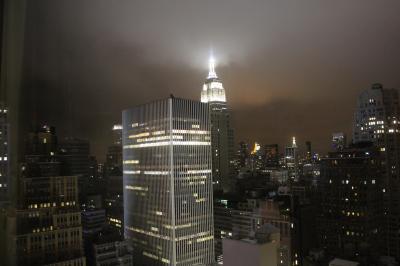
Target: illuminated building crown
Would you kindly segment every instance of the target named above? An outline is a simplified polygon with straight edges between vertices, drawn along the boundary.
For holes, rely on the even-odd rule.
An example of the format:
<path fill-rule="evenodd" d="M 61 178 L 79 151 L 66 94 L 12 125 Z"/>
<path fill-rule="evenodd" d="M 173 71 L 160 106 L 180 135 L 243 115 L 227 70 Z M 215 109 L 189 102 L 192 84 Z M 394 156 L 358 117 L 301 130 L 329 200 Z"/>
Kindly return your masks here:
<path fill-rule="evenodd" d="M 221 80 L 218 77 L 215 70 L 215 59 L 212 57 L 210 57 L 209 62 L 209 72 L 201 93 L 201 102 L 209 103 L 216 102 L 224 103 L 226 102 L 226 98 L 225 91 L 222 84 Z"/>

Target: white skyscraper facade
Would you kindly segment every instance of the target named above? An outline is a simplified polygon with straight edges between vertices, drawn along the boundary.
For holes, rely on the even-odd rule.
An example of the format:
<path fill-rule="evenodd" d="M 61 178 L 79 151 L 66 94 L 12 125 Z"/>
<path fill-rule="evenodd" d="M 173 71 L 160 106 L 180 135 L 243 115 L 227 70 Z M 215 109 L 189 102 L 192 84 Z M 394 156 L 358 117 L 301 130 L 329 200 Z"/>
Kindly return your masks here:
<path fill-rule="evenodd" d="M 135 252 L 134 257 L 136 265 L 211 265 L 214 261 L 214 238 L 212 184 L 211 137 L 208 105 L 203 103 L 171 97 L 167 99 L 157 101 L 130 109 L 123 112 L 123 160 L 124 190 L 124 213 L 125 235 L 132 243 Z"/>
<path fill-rule="evenodd" d="M 214 187 L 217 189 L 227 192 L 234 189 L 234 137 L 230 119 L 230 113 L 227 106 L 225 90 L 221 81 L 218 77 L 215 70 L 215 61 L 212 57 L 209 62 L 209 73 L 203 86 L 201 94 L 201 102 L 208 103 L 210 108 L 211 126 L 212 154 L 212 164 Z"/>

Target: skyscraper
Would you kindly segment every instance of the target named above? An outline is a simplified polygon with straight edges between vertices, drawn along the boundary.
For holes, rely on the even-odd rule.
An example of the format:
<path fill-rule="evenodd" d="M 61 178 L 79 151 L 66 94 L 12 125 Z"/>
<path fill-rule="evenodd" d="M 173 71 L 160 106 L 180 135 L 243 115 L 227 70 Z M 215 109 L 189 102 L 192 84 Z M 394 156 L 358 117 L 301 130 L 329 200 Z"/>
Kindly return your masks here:
<path fill-rule="evenodd" d="M 285 161 L 286 167 L 288 170 L 289 178 L 294 179 L 292 180 L 297 180 L 298 176 L 298 148 L 296 142 L 296 138 L 294 137 L 293 136 L 291 146 L 286 146 L 285 151 Z"/>
<path fill-rule="evenodd" d="M 6 248 L 7 252 L 3 257 L 6 265 L 79 265 L 84 266 L 86 262 L 83 254 L 82 239 L 81 215 L 78 203 L 78 181 L 76 176 L 65 175 L 63 164 L 55 152 L 57 149 L 55 132 L 54 128 L 44 126 L 29 135 L 27 148 L 29 153 L 25 156 L 25 162 L 21 164 L 19 177 L 20 191 L 17 207 L 9 209 L 1 215 L 2 227 L 6 232 L 3 239 L 6 239 Z"/>
<path fill-rule="evenodd" d="M 86 204 L 87 197 L 89 184 L 90 155 L 90 144 L 88 140 L 71 137 L 63 139 L 60 143 L 60 152 L 70 175 L 78 176 L 79 200 L 81 205 Z"/>
<path fill-rule="evenodd" d="M 105 200 L 105 206 L 107 218 L 108 223 L 113 226 L 117 228 L 122 234 L 123 230 L 123 190 L 122 161 L 122 125 L 117 124 L 112 127 L 112 145 L 108 146 L 106 157 L 105 170 L 106 188 L 104 202 Z"/>
<path fill-rule="evenodd" d="M 221 81 L 218 77 L 215 71 L 215 61 L 212 57 L 209 62 L 209 73 L 203 87 L 201 94 L 201 102 L 209 103 L 211 120 L 211 132 L 212 154 L 212 160 L 213 180 L 216 188 L 225 191 L 229 191 L 233 189 L 234 185 L 234 141 L 233 130 L 230 124 L 230 113 L 227 106 L 225 91 Z"/>
<path fill-rule="evenodd" d="M 341 150 L 345 148 L 347 144 L 346 136 L 345 134 L 341 132 L 337 132 L 332 134 L 332 146 L 334 150 Z"/>
<path fill-rule="evenodd" d="M 398 130 L 399 101 L 398 96 L 398 91 L 395 89 L 384 89 L 382 84 L 373 84 L 371 88 L 365 90 L 359 95 L 355 117 L 353 131 L 353 140 L 355 143 L 365 141 L 369 141 L 378 142 L 383 140 L 386 133 L 396 133 L 396 129 Z"/>
<path fill-rule="evenodd" d="M 140 265 L 210 265 L 214 260 L 213 198 L 212 193 L 211 137 L 208 105 L 194 101 L 174 98 L 172 95 L 171 98 L 160 100 L 123 111 L 123 160 L 124 190 L 124 214 L 125 236 L 132 241 L 135 261 Z"/>
<path fill-rule="evenodd" d="M 278 144 L 269 144 L 265 145 L 266 163 L 267 168 L 277 168 L 279 165 L 279 153 Z"/>
<path fill-rule="evenodd" d="M 394 89 L 386 89 L 380 84 L 373 84 L 371 88 L 362 91 L 358 99 L 353 130 L 353 142 L 373 141 L 379 149 L 383 158 L 382 170 L 383 172 L 383 187 L 384 191 L 383 198 L 384 204 L 383 204 L 385 248 L 385 253 L 400 259 L 400 236 L 399 232 L 400 224 L 400 144 L 400 111 L 398 90 Z"/>
<path fill-rule="evenodd" d="M 122 170 L 122 126 L 117 124 L 113 126 L 112 131 L 112 135 L 113 141 L 112 145 L 108 146 L 107 150 L 106 159 L 106 175 L 108 176 L 113 174 L 113 172 Z"/>
<path fill-rule="evenodd" d="M 248 145 L 246 142 L 242 141 L 240 143 L 239 141 L 239 146 L 236 155 L 236 171 L 239 172 L 241 168 L 243 168 L 245 167 L 250 154 Z"/>
<path fill-rule="evenodd" d="M 377 251 L 382 244 L 381 219 L 382 187 L 381 189 L 382 177 L 380 167 L 380 159 L 379 150 L 371 145 L 371 143 L 362 143 L 351 147 L 329 153 L 329 157 L 321 159 L 321 176 L 319 186 L 320 194 L 320 198 L 319 202 L 320 206 L 318 222 L 319 234 L 319 242 L 331 255 L 356 259 L 364 260 L 372 258 L 360 258 L 363 256 L 367 256 Z"/>
<path fill-rule="evenodd" d="M 312 159 L 312 146 L 311 141 L 306 141 L 306 154 L 305 158 L 307 163 L 310 163 Z"/>
<path fill-rule="evenodd" d="M 256 142 L 255 142 L 250 154 L 250 168 L 252 172 L 260 172 L 265 171 L 266 167 L 265 163 L 266 161 L 266 156 L 265 149 L 262 149 L 260 144 Z"/>
<path fill-rule="evenodd" d="M 61 155 L 63 155 L 63 158 L 68 167 L 71 174 L 74 175 L 78 175 L 87 178 L 89 170 L 90 152 L 90 144 L 88 140 L 70 137 L 71 138 L 66 138 L 61 141 L 59 145 L 60 147 Z"/>

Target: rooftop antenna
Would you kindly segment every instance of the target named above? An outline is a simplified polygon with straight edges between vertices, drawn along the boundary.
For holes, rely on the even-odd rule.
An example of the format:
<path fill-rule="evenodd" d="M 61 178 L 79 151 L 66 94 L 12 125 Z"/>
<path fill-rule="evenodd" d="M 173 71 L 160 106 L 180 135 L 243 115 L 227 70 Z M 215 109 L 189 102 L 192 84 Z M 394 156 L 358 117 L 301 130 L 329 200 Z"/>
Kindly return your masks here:
<path fill-rule="evenodd" d="M 215 59 L 213 55 L 213 52 L 211 51 L 209 59 L 209 71 L 208 78 L 217 78 L 217 75 L 215 71 Z"/>

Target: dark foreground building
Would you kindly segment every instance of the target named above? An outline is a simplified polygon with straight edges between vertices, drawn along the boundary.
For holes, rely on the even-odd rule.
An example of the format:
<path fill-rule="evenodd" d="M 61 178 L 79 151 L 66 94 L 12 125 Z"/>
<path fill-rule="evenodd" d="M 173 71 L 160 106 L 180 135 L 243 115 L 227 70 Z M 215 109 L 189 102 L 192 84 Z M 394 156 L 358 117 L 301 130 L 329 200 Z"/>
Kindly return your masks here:
<path fill-rule="evenodd" d="M 55 133 L 54 128 L 45 126 L 29 134 L 27 146 L 28 153 L 25 157 L 25 162 L 20 165 L 18 202 L 15 207 L 11 207 L 1 213 L 0 221 L 7 247 L 7 252 L 4 260 L 6 265 L 78 265 L 87 265 L 83 254 L 81 216 L 78 198 L 78 181 L 77 176 L 64 175 L 64 166 L 58 159 Z"/>
<path fill-rule="evenodd" d="M 379 252 L 383 242 L 382 215 L 382 180 L 381 161 L 379 151 L 369 142 L 338 151 L 329 153 L 328 157 L 321 160 L 321 177 L 319 186 L 320 192 L 320 205 L 318 223 L 319 235 L 319 242 L 328 254 L 338 257 L 362 261 L 372 261 Z"/>
<path fill-rule="evenodd" d="M 382 166 L 382 185 L 385 192 L 383 194 L 383 209 L 382 218 L 379 222 L 383 225 L 383 254 L 400 259 L 400 235 L 399 231 L 400 225 L 400 115 L 399 94 L 397 89 L 391 88 L 384 88 L 382 84 L 373 84 L 371 88 L 363 90 L 358 98 L 353 130 L 353 141 L 356 143 L 364 141 L 372 141 L 378 148 L 383 160 Z"/>

